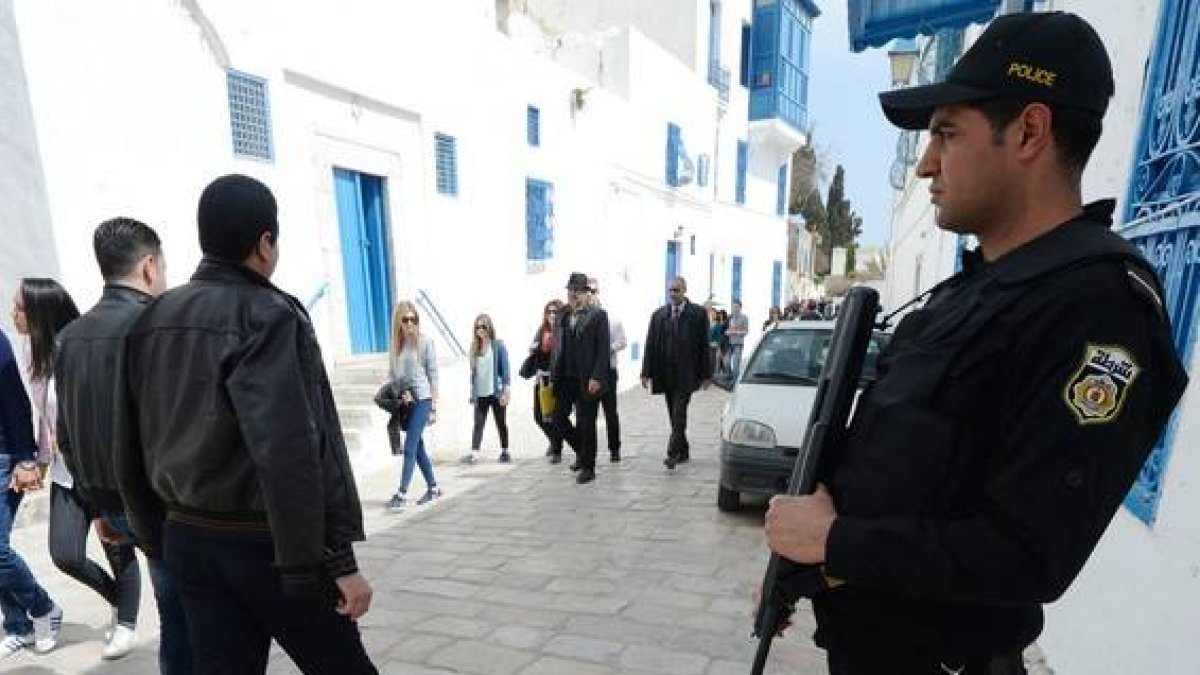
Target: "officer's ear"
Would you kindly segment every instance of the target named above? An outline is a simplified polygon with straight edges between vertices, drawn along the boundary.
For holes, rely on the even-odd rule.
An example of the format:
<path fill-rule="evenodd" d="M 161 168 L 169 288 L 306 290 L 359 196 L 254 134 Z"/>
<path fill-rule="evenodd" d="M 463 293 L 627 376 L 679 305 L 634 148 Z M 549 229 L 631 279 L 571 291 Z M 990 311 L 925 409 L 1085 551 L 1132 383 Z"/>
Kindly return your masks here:
<path fill-rule="evenodd" d="M 1024 108 L 1015 121 L 1018 142 L 1017 146 L 1018 158 L 1028 161 L 1037 157 L 1053 144 L 1053 136 L 1052 129 L 1053 117 L 1052 112 L 1048 106 L 1042 103 L 1032 103 Z"/>

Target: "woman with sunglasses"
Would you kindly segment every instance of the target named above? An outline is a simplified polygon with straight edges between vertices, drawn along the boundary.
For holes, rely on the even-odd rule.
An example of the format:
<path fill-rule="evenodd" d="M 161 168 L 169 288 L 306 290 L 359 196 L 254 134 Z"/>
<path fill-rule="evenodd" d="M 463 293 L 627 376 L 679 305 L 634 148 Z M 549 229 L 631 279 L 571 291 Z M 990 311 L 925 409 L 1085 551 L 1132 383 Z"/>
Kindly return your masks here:
<path fill-rule="evenodd" d="M 390 379 L 395 389 L 402 392 L 401 399 L 413 407 L 407 426 L 404 430 L 403 455 L 397 492 L 386 505 L 389 510 L 402 511 L 408 505 L 407 494 L 413 476 L 414 466 L 419 467 L 427 486 L 426 493 L 415 502 L 422 505 L 442 496 L 423 439 L 423 433 L 426 426 L 436 421 L 436 406 L 438 394 L 438 373 L 434 342 L 420 333 L 420 315 L 415 305 L 408 301 L 401 301 L 394 307 L 392 340 L 389 352 Z"/>
<path fill-rule="evenodd" d="M 544 307 L 542 320 L 530 346 L 530 357 L 534 366 L 535 387 L 533 401 L 533 414 L 535 422 L 547 437 L 549 444 L 546 454 L 552 464 L 561 462 L 563 440 L 552 421 L 552 410 L 543 410 L 543 389 L 550 387 L 549 375 L 555 343 L 555 327 L 562 308 L 562 301 L 553 298 Z M 555 397 L 551 394 L 545 397 L 547 401 L 553 401 Z"/>
<path fill-rule="evenodd" d="M 60 331 L 80 315 L 69 293 L 55 280 L 44 278 L 24 278 L 14 299 L 12 318 L 17 331 L 29 340 L 25 369 L 28 376 L 35 419 L 35 436 L 39 463 L 48 470 L 51 480 L 48 543 L 51 560 L 59 570 L 98 593 L 112 607 L 113 617 L 105 636 L 106 644 L 102 653 L 105 659 L 121 658 L 132 650 L 135 642 L 134 632 L 140 595 L 140 576 L 133 545 L 103 543 L 103 549 L 114 574 L 110 576 L 102 567 L 87 558 L 87 538 L 92 516 L 82 497 L 75 491 L 72 477 L 58 453 L 56 433 L 57 407 L 53 375 L 55 342 Z M 34 645 L 36 651 L 48 651 L 55 641 L 48 637 L 45 643 Z"/>
<path fill-rule="evenodd" d="M 474 421 L 471 452 L 461 458 L 463 463 L 472 464 L 476 463 L 489 408 L 494 417 L 502 448 L 498 462 L 505 463 L 510 462 L 508 429 L 506 421 L 506 410 L 510 395 L 510 371 L 508 355 L 504 342 L 497 339 L 493 322 L 487 314 L 480 314 L 475 318 L 470 356 L 470 379 L 471 391 L 470 402 L 474 407 Z"/>

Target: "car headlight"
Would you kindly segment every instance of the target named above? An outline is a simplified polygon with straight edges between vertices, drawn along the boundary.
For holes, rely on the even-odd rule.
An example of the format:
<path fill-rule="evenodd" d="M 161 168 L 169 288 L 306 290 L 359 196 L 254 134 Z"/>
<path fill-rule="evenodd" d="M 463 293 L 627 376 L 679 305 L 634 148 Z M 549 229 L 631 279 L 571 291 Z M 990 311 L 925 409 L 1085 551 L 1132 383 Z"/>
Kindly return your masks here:
<path fill-rule="evenodd" d="M 729 442 L 753 447 L 772 448 L 776 446 L 776 436 L 772 428 L 764 424 L 749 420 L 738 420 L 733 425 L 729 435 Z"/>

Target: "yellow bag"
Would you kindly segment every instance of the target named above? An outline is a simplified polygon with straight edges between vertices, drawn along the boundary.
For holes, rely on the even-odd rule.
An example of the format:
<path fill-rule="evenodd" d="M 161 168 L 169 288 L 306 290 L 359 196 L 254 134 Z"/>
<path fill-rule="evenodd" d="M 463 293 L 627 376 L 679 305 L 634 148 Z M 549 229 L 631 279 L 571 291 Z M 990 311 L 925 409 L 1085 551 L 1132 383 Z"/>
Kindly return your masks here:
<path fill-rule="evenodd" d="M 543 422 L 549 423 L 553 416 L 555 409 L 555 393 L 553 384 L 548 381 L 544 381 L 539 383 L 537 392 L 539 408 Z"/>

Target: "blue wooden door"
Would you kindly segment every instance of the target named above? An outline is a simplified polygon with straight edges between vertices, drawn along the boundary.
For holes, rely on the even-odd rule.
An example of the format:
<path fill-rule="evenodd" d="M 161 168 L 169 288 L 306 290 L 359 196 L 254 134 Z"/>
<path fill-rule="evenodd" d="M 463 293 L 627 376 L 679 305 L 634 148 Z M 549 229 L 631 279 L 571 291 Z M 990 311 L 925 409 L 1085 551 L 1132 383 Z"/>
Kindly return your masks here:
<path fill-rule="evenodd" d="M 1142 117 L 1126 203 L 1125 220 L 1121 233 L 1143 252 L 1163 281 L 1176 350 L 1185 364 L 1190 364 L 1195 346 L 1198 314 L 1200 310 L 1200 123 L 1200 99 L 1196 85 L 1200 80 L 1200 0 L 1163 0 L 1143 94 Z M 1164 485 L 1178 417 L 1176 413 L 1152 451 L 1125 503 L 1132 513 L 1147 524 L 1153 524 Z"/>
<path fill-rule="evenodd" d="M 731 288 L 731 301 L 740 301 L 742 296 L 742 278 L 743 258 L 740 256 L 734 256 L 732 260 L 732 271 L 731 275 L 732 279 Z"/>
<path fill-rule="evenodd" d="M 666 256 L 665 277 L 664 292 L 668 302 L 670 298 L 669 294 L 666 290 L 674 279 L 680 276 L 680 242 L 672 240 L 667 242 Z"/>
<path fill-rule="evenodd" d="M 385 203 L 385 186 L 382 178 L 335 167 L 334 178 L 347 306 L 352 352 L 356 354 L 386 351 L 390 330 L 390 313 L 392 302 L 390 252 Z"/>

